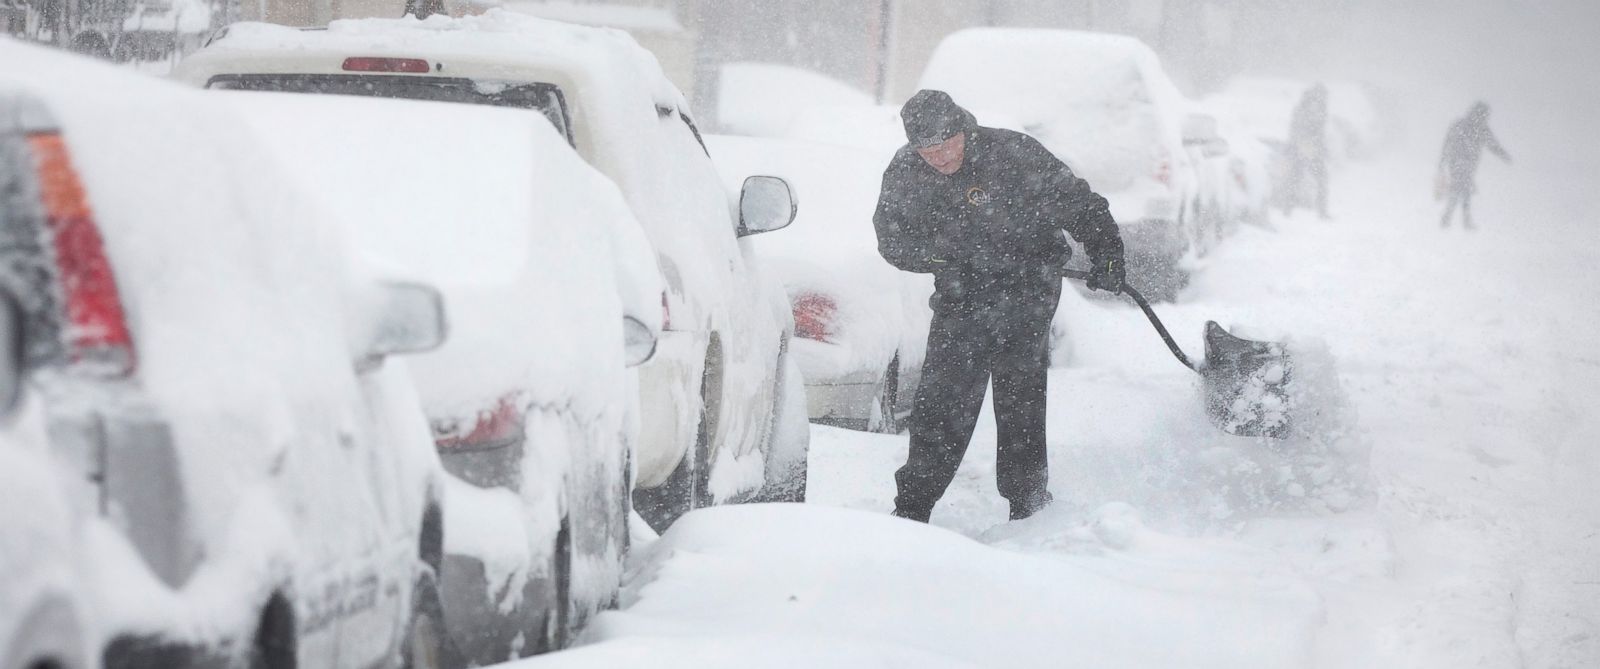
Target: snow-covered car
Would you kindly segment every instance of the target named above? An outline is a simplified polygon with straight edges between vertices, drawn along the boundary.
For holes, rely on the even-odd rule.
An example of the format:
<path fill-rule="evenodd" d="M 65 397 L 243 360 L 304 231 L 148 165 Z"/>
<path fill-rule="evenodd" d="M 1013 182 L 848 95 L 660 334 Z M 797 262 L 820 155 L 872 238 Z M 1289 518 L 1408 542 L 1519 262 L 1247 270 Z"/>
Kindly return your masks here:
<path fill-rule="evenodd" d="M 439 349 L 408 360 L 445 469 L 452 474 L 444 505 L 446 550 L 441 585 L 447 629 L 466 662 L 484 665 L 560 647 L 589 617 L 616 600 L 627 545 L 632 442 L 636 439 L 634 367 L 649 358 L 661 323 L 661 282 L 649 244 L 615 186 L 575 155 L 553 128 L 534 112 L 422 102 L 248 92 L 220 92 L 310 185 L 322 186 L 357 248 L 400 278 L 439 287 L 450 306 L 451 338 Z M 421 173 L 430 175 L 419 187 L 395 188 Z"/>
<path fill-rule="evenodd" d="M 443 640 L 435 578 L 442 554 L 442 471 L 408 371 L 395 355 L 437 347 L 446 331 L 440 294 L 422 285 L 382 282 L 351 258 L 334 221 L 241 126 L 240 120 L 198 92 L 57 52 L 0 39 L 0 160 L 1 271 L 18 295 L 30 388 L 42 404 L 51 452 L 72 474 L 63 493 L 88 524 L 78 551 L 86 563 L 85 587 L 106 667 L 437 665 Z"/>
<path fill-rule="evenodd" d="M 922 75 L 919 87 L 944 91 L 976 114 L 980 122 L 1011 127 L 1032 135 L 1107 198 L 1125 241 L 1130 281 L 1153 299 L 1171 299 L 1187 281 L 1182 259 L 1218 211 L 1207 204 L 1224 202 L 1227 196 L 1214 181 L 1200 178 L 1201 164 L 1226 150 L 1223 142 L 1203 131 L 1216 125 L 1189 118 L 1193 108 L 1167 76 L 1153 50 L 1134 37 L 1063 30 L 980 28 L 957 31 L 940 42 Z"/>
<path fill-rule="evenodd" d="M 923 359 L 932 314 L 928 301 L 932 291 L 931 277 L 900 272 L 878 254 L 873 218 L 885 163 L 862 150 L 791 140 L 711 135 L 705 138 L 720 171 L 731 183 L 759 173 L 781 176 L 793 184 L 804 200 L 794 227 L 752 240 L 755 251 L 784 284 L 794 312 L 795 338 L 791 346 L 805 380 L 809 417 L 816 421 L 881 432 L 898 432 L 909 410 Z"/>
<path fill-rule="evenodd" d="M 785 227 L 793 217 L 793 201 L 785 183 L 768 178 L 749 181 L 732 207 L 680 92 L 665 78 L 657 61 L 623 32 L 562 24 L 494 9 L 483 15 L 456 19 L 335 21 L 323 30 L 303 30 L 263 24 L 237 24 L 181 64 L 175 76 L 209 88 L 325 93 L 422 99 L 538 109 L 565 135 L 578 154 L 618 186 L 653 247 L 666 288 L 661 297 L 665 325 L 654 360 L 640 368 L 641 437 L 637 446 L 635 506 L 657 529 L 688 510 L 713 503 L 751 499 L 802 499 L 808 429 L 804 414 L 803 385 L 787 353 L 793 322 L 781 285 L 767 276 L 741 237 Z"/>
<path fill-rule="evenodd" d="M 734 62 L 721 65 L 717 94 L 717 121 L 720 132 L 737 135 L 777 137 L 785 136 L 791 129 L 799 114 L 812 107 L 872 107 L 874 102 L 871 96 L 843 82 L 810 70 L 778 64 L 757 62 Z"/>
<path fill-rule="evenodd" d="M 0 510 L 0 568 L 6 576 L 0 579 L 0 669 L 87 669 L 96 665 L 88 604 L 84 596 L 80 537 L 81 525 L 63 493 L 64 473 L 49 453 L 45 426 L 37 402 L 25 397 L 25 375 L 21 333 L 22 312 L 9 290 L 0 287 Z"/>

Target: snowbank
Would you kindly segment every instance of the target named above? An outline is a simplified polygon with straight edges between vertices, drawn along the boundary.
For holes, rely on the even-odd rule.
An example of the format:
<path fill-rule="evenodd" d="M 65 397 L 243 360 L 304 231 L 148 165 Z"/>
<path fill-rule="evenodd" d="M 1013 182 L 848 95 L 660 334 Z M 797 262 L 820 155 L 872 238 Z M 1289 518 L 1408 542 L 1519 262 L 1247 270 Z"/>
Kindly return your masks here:
<path fill-rule="evenodd" d="M 691 513 L 638 556 L 622 610 L 602 615 L 588 633 L 595 646 L 572 657 L 626 657 L 648 646 L 670 654 L 690 640 L 705 647 L 755 648 L 755 640 L 778 636 L 808 640 L 821 649 L 799 657 L 832 656 L 846 666 L 911 666 L 904 662 L 938 656 L 937 666 L 1299 667 L 1307 663 L 1311 633 L 1321 613 L 1317 597 L 1297 581 L 1248 569 L 1188 570 L 1180 564 L 1161 564 L 1163 552 L 1184 550 L 1145 530 L 1127 513 L 1106 512 L 1095 530 L 1072 539 L 1097 544 L 1101 555 L 1049 558 L 993 549 L 948 531 L 872 513 L 803 505 L 761 505 L 707 509 Z M 1122 574 L 1130 567 L 1159 577 L 1135 582 Z M 760 658 L 785 647 L 781 645 L 755 651 Z"/>

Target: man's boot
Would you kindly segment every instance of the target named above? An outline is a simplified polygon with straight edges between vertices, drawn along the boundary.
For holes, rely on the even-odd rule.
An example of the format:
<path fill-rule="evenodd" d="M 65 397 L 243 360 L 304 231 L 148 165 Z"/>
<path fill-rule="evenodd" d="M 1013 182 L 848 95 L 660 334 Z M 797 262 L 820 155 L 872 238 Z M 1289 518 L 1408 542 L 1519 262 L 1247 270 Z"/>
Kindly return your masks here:
<path fill-rule="evenodd" d="M 1010 507 L 1010 520 L 1014 521 L 1028 518 L 1053 502 L 1053 496 L 1047 491 L 1042 491 L 1038 493 L 1019 500 L 1011 500 Z"/>
<path fill-rule="evenodd" d="M 931 515 L 931 510 L 925 512 L 914 510 L 907 510 L 897 507 L 892 513 L 893 516 L 918 522 L 924 523 L 928 523 Z"/>

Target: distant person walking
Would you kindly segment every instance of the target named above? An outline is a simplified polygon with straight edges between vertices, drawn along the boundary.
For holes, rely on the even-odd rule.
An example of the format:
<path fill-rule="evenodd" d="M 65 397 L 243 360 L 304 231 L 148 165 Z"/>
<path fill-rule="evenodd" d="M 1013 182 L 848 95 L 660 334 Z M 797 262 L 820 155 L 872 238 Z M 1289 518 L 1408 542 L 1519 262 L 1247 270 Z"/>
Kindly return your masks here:
<path fill-rule="evenodd" d="M 1325 85 L 1318 83 L 1309 88 L 1302 96 L 1292 115 L 1288 138 L 1289 175 L 1285 183 L 1287 193 L 1284 203 L 1284 214 L 1288 216 L 1299 204 L 1308 177 L 1316 188 L 1315 201 L 1318 215 L 1324 219 L 1329 219 L 1326 128 L 1328 113 L 1328 92 Z"/>
<path fill-rule="evenodd" d="M 1435 198 L 1448 197 L 1440 227 L 1448 228 L 1457 205 L 1461 208 L 1463 225 L 1467 230 L 1475 229 L 1471 216 L 1470 201 L 1476 189 L 1475 177 L 1483 149 L 1487 149 L 1509 164 L 1511 159 L 1488 126 L 1489 106 L 1481 101 L 1474 104 L 1465 116 L 1455 121 L 1446 134 L 1435 183 Z"/>

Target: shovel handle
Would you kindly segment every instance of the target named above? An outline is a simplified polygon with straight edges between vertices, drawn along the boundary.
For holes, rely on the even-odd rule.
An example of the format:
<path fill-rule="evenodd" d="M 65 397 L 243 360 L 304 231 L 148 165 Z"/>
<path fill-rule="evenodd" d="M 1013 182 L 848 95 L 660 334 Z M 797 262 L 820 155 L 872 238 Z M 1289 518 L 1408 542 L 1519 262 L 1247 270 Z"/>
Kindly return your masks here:
<path fill-rule="evenodd" d="M 1199 370 L 1177 344 L 1148 302 L 1135 288 L 1124 280 L 1121 292 L 1129 297 L 1138 305 L 1177 360 L 1192 371 L 1199 372 Z M 1089 273 L 1080 270 L 1061 270 L 1064 277 L 1086 282 L 1089 278 Z"/>

